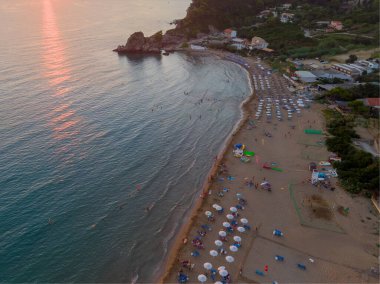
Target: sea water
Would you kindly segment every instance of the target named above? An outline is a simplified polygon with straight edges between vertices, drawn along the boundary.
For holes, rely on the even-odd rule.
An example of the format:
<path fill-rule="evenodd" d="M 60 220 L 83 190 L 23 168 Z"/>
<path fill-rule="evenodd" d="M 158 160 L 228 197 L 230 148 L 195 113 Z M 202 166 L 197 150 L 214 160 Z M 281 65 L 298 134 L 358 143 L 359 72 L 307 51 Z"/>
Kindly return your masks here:
<path fill-rule="evenodd" d="M 125 41 L 130 33 L 141 30 L 150 35 L 160 29 L 168 29 L 170 20 L 183 17 L 190 1 L 133 0 L 17 0 L 1 0 L 0 5 L 0 212 L 0 282 L 129 282 L 133 279 L 139 282 L 150 282 L 161 272 L 163 260 L 182 222 L 196 199 L 206 176 L 225 140 L 240 117 L 239 105 L 250 93 L 246 72 L 235 64 L 212 57 L 193 56 L 185 53 L 176 53 L 169 56 L 119 56 L 111 50 Z"/>

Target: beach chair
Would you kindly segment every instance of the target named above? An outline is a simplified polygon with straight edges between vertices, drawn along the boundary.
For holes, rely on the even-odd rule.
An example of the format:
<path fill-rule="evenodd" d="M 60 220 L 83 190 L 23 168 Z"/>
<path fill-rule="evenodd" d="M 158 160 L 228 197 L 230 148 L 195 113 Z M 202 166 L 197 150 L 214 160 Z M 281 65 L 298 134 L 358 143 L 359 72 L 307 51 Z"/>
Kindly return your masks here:
<path fill-rule="evenodd" d="M 186 283 L 188 280 L 189 279 L 187 275 L 181 273 L 178 277 L 178 282 L 181 283 Z"/>
<path fill-rule="evenodd" d="M 191 254 L 191 256 L 196 257 L 200 255 L 200 253 L 196 250 L 194 250 Z"/>
<path fill-rule="evenodd" d="M 297 266 L 298 268 L 302 270 L 306 270 L 306 266 L 303 264 L 298 263 Z"/>
<path fill-rule="evenodd" d="M 276 255 L 275 258 L 276 261 L 280 261 L 280 262 L 284 261 L 284 257 L 279 255 Z"/>
<path fill-rule="evenodd" d="M 212 230 L 211 227 L 206 224 L 202 224 L 204 225 L 201 225 L 201 228 L 205 230 L 211 231 Z"/>
<path fill-rule="evenodd" d="M 264 276 L 264 272 L 260 271 L 261 270 L 256 270 L 255 273 L 260 276 Z"/>

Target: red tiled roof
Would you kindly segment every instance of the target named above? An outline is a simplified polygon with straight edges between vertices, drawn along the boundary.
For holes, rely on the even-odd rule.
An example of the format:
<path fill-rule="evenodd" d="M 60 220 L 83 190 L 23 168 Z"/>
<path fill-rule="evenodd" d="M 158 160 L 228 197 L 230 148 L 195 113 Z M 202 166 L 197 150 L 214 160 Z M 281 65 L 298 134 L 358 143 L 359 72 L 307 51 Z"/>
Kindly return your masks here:
<path fill-rule="evenodd" d="M 226 29 L 225 28 L 224 33 L 232 33 L 233 30 L 231 29 Z"/>
<path fill-rule="evenodd" d="M 380 98 L 367 98 L 367 100 L 368 106 L 372 106 L 372 107 L 376 106 L 380 106 Z"/>

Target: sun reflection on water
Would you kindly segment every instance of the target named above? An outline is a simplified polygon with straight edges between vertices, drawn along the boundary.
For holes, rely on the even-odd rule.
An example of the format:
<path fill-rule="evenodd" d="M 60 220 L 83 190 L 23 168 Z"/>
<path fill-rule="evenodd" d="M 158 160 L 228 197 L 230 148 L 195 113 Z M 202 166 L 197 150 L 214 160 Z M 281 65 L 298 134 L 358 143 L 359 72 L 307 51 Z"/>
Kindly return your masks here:
<path fill-rule="evenodd" d="M 76 127 L 81 120 L 72 107 L 73 102 L 69 97 L 71 89 L 65 85 L 71 78 L 71 70 L 65 52 L 65 44 L 63 40 L 57 24 L 57 20 L 53 5 L 51 0 L 44 0 L 43 5 L 43 10 L 42 33 L 43 34 L 42 49 L 43 76 L 48 79 L 50 94 L 54 100 L 53 108 L 49 113 L 49 120 L 48 124 L 53 131 L 52 136 L 54 140 L 63 142 L 61 147 L 56 150 L 56 154 L 64 154 L 67 158 L 71 157 L 69 151 L 74 146 L 78 146 L 79 142 L 76 137 L 80 130 Z"/>

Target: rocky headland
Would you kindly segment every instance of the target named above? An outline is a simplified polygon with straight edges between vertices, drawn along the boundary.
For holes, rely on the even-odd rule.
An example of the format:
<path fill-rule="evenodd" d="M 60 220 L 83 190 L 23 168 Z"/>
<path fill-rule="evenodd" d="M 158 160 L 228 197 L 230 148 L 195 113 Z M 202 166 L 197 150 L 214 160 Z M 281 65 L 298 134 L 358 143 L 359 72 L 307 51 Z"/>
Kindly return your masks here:
<path fill-rule="evenodd" d="M 145 37 L 143 32 L 136 32 L 131 35 L 128 39 L 126 45 L 119 45 L 116 49 L 112 50 L 120 54 L 137 53 L 161 53 L 161 50 L 169 51 L 173 51 L 179 48 L 180 44 L 184 43 L 184 36 L 180 34 L 175 30 L 169 30 L 163 35 L 162 30 L 149 37 Z"/>

